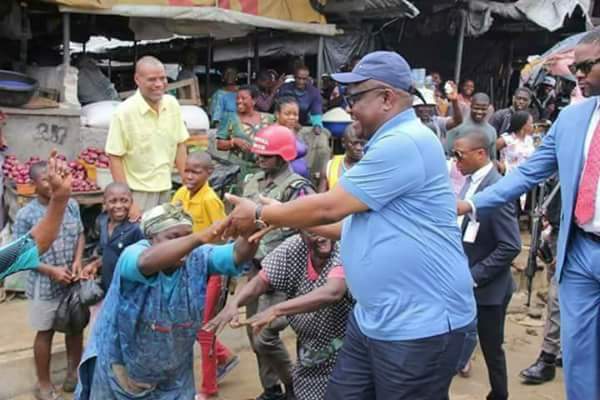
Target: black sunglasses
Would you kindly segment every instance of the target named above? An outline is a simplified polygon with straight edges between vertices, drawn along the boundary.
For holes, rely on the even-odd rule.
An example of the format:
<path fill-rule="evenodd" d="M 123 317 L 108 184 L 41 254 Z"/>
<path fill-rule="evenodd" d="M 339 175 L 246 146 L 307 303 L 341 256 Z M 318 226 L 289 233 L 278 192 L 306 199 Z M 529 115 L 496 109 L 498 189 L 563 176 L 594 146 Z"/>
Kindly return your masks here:
<path fill-rule="evenodd" d="M 469 150 L 461 151 L 457 150 L 453 150 L 451 153 L 454 158 L 458 161 L 462 161 L 464 158 L 466 153 L 470 153 L 484 148 L 480 147 L 477 147 L 479 148 L 474 148 Z"/>
<path fill-rule="evenodd" d="M 366 94 L 372 91 L 379 90 L 383 90 L 388 89 L 388 88 L 381 86 L 380 87 L 376 87 L 353 93 L 346 95 L 342 96 L 347 104 L 351 107 L 356 103 L 361 100 L 362 97 Z"/>
<path fill-rule="evenodd" d="M 583 61 L 578 63 L 571 64 L 569 67 L 570 72 L 574 75 L 575 75 L 577 71 L 581 71 L 583 73 L 587 75 L 596 64 L 600 63 L 600 58 L 595 59 Z"/>

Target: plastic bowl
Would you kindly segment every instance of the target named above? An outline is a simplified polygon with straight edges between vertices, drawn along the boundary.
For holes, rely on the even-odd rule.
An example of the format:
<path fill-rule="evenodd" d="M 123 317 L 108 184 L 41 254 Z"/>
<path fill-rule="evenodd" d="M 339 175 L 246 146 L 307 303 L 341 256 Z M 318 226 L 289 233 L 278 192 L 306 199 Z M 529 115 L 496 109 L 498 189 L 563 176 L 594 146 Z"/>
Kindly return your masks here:
<path fill-rule="evenodd" d="M 328 129 L 331 133 L 333 137 L 338 138 L 339 138 L 343 137 L 346 127 L 352 122 L 329 122 L 323 121 L 323 123 L 324 127 Z"/>
<path fill-rule="evenodd" d="M 96 183 L 100 188 L 103 192 L 105 189 L 109 184 L 113 182 L 113 180 L 112 175 L 109 168 L 96 168 Z"/>
<path fill-rule="evenodd" d="M 22 74 L 16 72 L 4 70 L 0 70 L 0 106 L 11 107 L 19 107 L 29 102 L 38 88 L 38 82 L 34 79 Z"/>

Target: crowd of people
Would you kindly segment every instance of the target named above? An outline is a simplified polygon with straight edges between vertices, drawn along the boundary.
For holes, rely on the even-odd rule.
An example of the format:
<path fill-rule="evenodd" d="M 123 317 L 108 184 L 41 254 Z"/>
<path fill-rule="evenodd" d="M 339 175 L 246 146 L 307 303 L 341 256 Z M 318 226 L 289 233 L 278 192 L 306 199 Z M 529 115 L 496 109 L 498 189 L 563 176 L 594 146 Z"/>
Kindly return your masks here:
<path fill-rule="evenodd" d="M 93 307 L 90 335 L 84 347 L 82 330 L 66 335 L 68 368 L 63 390 L 76 393 L 76 399 L 218 399 L 219 383 L 241 360 L 216 337 L 225 326 L 246 327 L 262 389 L 256 400 L 447 399 L 451 381 L 457 373 L 468 377 L 472 352 L 479 340 L 488 372 L 490 388 L 487 399 L 509 399 L 507 362 L 503 347 L 506 312 L 515 287 L 510 267 L 522 248 L 518 217 L 527 205 L 526 192 L 558 171 L 563 206 L 547 217 L 548 239 L 555 244 L 555 267 L 543 347 L 538 360 L 520 374 L 526 382 L 539 383 L 552 379 L 561 353 L 568 399 L 600 398 L 598 327 L 600 323 L 597 256 L 600 239 L 600 139 L 597 97 L 600 93 L 600 34 L 591 31 L 576 48 L 573 71 L 587 100 L 558 111 L 552 94 L 557 79 L 546 76 L 540 89 L 516 88 L 510 107 L 495 111 L 488 96 L 467 79 L 458 87 L 432 72 L 431 87 L 415 88 L 409 63 L 395 52 L 377 51 L 353 61 L 350 71 L 331 74 L 323 93 L 316 88 L 305 65 L 297 66 L 291 83 L 266 70 L 257 75 L 257 86 L 238 86 L 234 70 L 224 72 L 224 86 L 211 98 L 210 115 L 217 130 L 216 147 L 242 170 L 226 206 L 208 182 L 216 163 L 208 152 L 186 152 L 188 135 L 177 101 L 165 93 L 167 78 L 161 61 L 148 55 L 137 62 L 135 76 L 138 91 L 118 107 L 111 124 L 106 146 L 114 182 L 105 189 L 103 213 L 97 218 L 100 240 L 91 260 L 83 265 L 85 239 L 77 205 L 69 196 L 70 175 L 65 165 L 53 156 L 30 169 L 38 197 L 18 212 L 14 242 L 0 249 L 0 278 L 20 270 L 31 269 L 27 287 L 31 324 L 35 331 L 36 399 L 53 400 L 63 398 L 50 381 L 50 350 L 55 330 L 54 319 L 67 287 L 80 280 L 100 279 L 105 298 Z M 346 106 L 353 118 L 342 139 L 343 154 L 332 156 L 329 133 L 322 125 L 323 104 Z M 296 356 L 292 358 L 279 335 L 289 325 L 297 336 Z M 555 118 L 554 124 L 536 150 L 534 123 Z M 201 386 L 195 390 L 193 345 L 197 340 L 201 349 Z M 247 282 L 225 303 L 230 277 L 246 275 Z M 184 184 L 172 195 L 171 172 L 175 166 Z"/>

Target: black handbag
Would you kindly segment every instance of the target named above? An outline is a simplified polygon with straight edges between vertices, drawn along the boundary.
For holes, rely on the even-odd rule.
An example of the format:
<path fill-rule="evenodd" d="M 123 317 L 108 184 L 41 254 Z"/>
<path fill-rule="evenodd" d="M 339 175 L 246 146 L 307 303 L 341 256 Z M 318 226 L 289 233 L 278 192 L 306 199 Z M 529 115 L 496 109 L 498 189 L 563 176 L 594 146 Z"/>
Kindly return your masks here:
<path fill-rule="evenodd" d="M 81 284 L 80 282 L 76 282 L 68 287 L 68 289 L 62 297 L 53 322 L 53 330 L 64 333 L 68 335 L 74 335 L 81 334 L 87 325 L 90 319 L 90 313 L 88 307 L 82 304 L 80 296 Z"/>
<path fill-rule="evenodd" d="M 80 295 L 81 304 L 88 307 L 96 304 L 100 302 L 103 298 L 105 294 L 104 291 L 98 281 L 99 280 L 90 279 L 88 280 L 82 280 L 79 282 L 80 286 L 80 290 L 79 297 Z"/>

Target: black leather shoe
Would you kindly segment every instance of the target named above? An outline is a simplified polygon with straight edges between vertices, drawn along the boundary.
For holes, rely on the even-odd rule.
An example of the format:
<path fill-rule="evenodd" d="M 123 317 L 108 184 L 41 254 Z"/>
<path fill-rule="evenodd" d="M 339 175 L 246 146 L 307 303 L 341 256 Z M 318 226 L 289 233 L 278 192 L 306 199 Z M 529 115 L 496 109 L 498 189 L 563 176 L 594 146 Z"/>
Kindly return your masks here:
<path fill-rule="evenodd" d="M 543 359 L 538 359 L 534 364 L 520 372 L 520 377 L 524 379 L 523 383 L 530 384 L 541 384 L 553 380 L 555 377 L 556 368 L 554 363 L 548 363 L 542 360 Z"/>
<path fill-rule="evenodd" d="M 286 394 L 284 394 L 280 386 L 278 385 L 266 389 L 263 393 L 256 398 L 256 400 L 286 400 Z"/>
<path fill-rule="evenodd" d="M 495 395 L 491 392 L 486 396 L 486 400 L 506 400 L 508 399 L 508 395 L 499 396 Z"/>
<path fill-rule="evenodd" d="M 285 389 L 286 396 L 286 400 L 297 400 L 297 399 L 294 393 L 293 387 L 290 383 L 290 385 L 284 385 Z"/>

